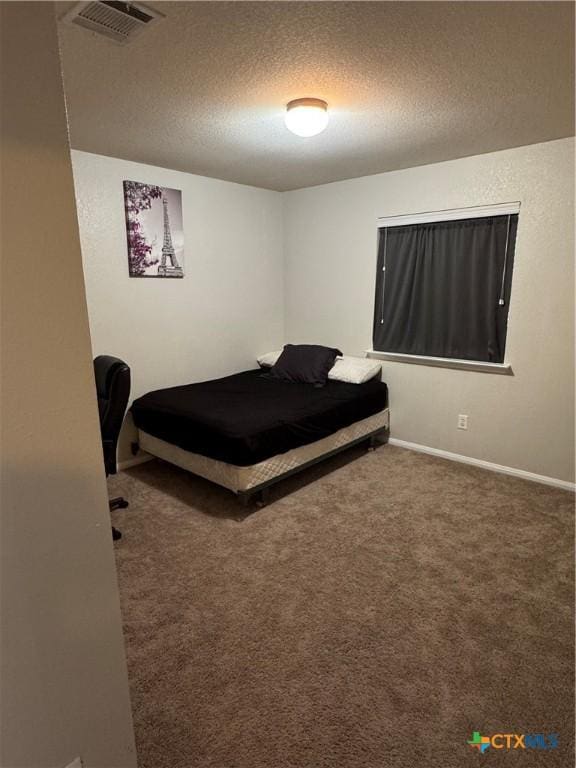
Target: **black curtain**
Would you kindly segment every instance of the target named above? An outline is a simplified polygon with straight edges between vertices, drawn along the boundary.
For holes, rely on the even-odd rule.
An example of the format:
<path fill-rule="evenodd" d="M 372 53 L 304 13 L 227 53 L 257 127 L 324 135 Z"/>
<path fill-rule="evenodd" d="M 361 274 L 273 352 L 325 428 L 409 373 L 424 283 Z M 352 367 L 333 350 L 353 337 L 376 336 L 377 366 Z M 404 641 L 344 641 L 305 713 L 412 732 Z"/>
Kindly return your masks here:
<path fill-rule="evenodd" d="M 507 321 L 518 215 L 502 216 L 391 227 L 380 229 L 373 334 L 373 348 L 379 351 L 493 362 L 504 362 Z"/>

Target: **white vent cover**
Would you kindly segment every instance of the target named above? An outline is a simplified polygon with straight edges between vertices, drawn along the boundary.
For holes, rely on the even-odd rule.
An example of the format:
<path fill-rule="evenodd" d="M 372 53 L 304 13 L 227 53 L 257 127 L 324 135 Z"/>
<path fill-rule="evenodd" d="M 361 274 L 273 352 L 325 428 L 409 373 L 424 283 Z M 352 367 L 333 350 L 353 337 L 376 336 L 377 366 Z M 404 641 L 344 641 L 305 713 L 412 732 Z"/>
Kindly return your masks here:
<path fill-rule="evenodd" d="M 163 14 L 140 3 L 107 1 L 108 0 L 93 0 L 88 2 L 81 2 L 74 6 L 61 20 L 65 23 L 81 27 L 105 36 L 119 43 L 127 43 L 153 24 L 163 18 Z"/>

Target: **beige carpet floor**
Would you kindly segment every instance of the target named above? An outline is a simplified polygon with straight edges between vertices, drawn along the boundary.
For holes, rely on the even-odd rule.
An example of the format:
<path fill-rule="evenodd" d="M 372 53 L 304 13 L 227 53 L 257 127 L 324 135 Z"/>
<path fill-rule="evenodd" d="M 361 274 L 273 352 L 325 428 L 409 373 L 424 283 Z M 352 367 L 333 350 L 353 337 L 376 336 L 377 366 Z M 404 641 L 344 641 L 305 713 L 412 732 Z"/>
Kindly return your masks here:
<path fill-rule="evenodd" d="M 228 492 L 166 464 L 153 461 L 110 479 L 110 491 L 128 497 L 131 507 L 112 516 L 124 535 L 116 548 L 134 717 L 140 768 L 460 768 L 468 766 L 573 766 L 573 595 L 574 499 L 570 493 L 387 446 L 370 453 L 353 450 L 282 484 L 268 507 L 246 514 Z M 490 750 L 481 755 L 467 744 L 473 733 L 559 733 L 559 749 Z"/>

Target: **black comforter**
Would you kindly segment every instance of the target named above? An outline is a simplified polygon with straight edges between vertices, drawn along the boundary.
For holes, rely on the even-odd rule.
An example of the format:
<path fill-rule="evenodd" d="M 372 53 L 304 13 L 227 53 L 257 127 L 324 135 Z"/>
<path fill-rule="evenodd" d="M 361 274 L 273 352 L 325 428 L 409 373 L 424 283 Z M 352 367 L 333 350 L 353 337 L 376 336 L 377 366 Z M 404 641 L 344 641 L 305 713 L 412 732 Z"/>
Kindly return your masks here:
<path fill-rule="evenodd" d="M 387 405 L 387 386 L 374 379 L 363 384 L 349 384 L 329 380 L 325 387 L 315 389 L 312 385 L 285 382 L 270 378 L 258 369 L 214 380 L 154 391 L 133 402 L 132 412 L 135 423 L 140 430 L 186 450 L 239 466 L 248 466 L 299 446 L 311 443 L 384 409 Z"/>

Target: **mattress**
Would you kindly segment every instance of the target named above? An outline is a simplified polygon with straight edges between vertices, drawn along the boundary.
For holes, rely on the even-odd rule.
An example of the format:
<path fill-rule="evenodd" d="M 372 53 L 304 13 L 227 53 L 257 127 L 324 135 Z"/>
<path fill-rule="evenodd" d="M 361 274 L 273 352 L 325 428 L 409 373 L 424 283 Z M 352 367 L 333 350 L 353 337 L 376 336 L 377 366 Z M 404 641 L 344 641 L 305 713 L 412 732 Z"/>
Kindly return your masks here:
<path fill-rule="evenodd" d="M 151 454 L 229 489 L 237 493 L 251 491 L 280 477 L 296 470 L 346 446 L 359 441 L 369 435 L 389 428 L 389 410 L 386 409 L 341 429 L 326 437 L 313 443 L 299 447 L 269 458 L 252 466 L 236 466 L 187 451 L 139 430 L 139 442 L 142 449 Z"/>
<path fill-rule="evenodd" d="M 259 368 L 215 380 L 154 391 L 136 400 L 132 406 L 133 420 L 140 431 L 184 450 L 236 466 L 251 466 L 292 449 L 318 441 L 339 430 L 385 409 L 388 403 L 387 386 L 375 379 L 359 385 L 329 380 L 323 388 L 273 379 Z"/>

